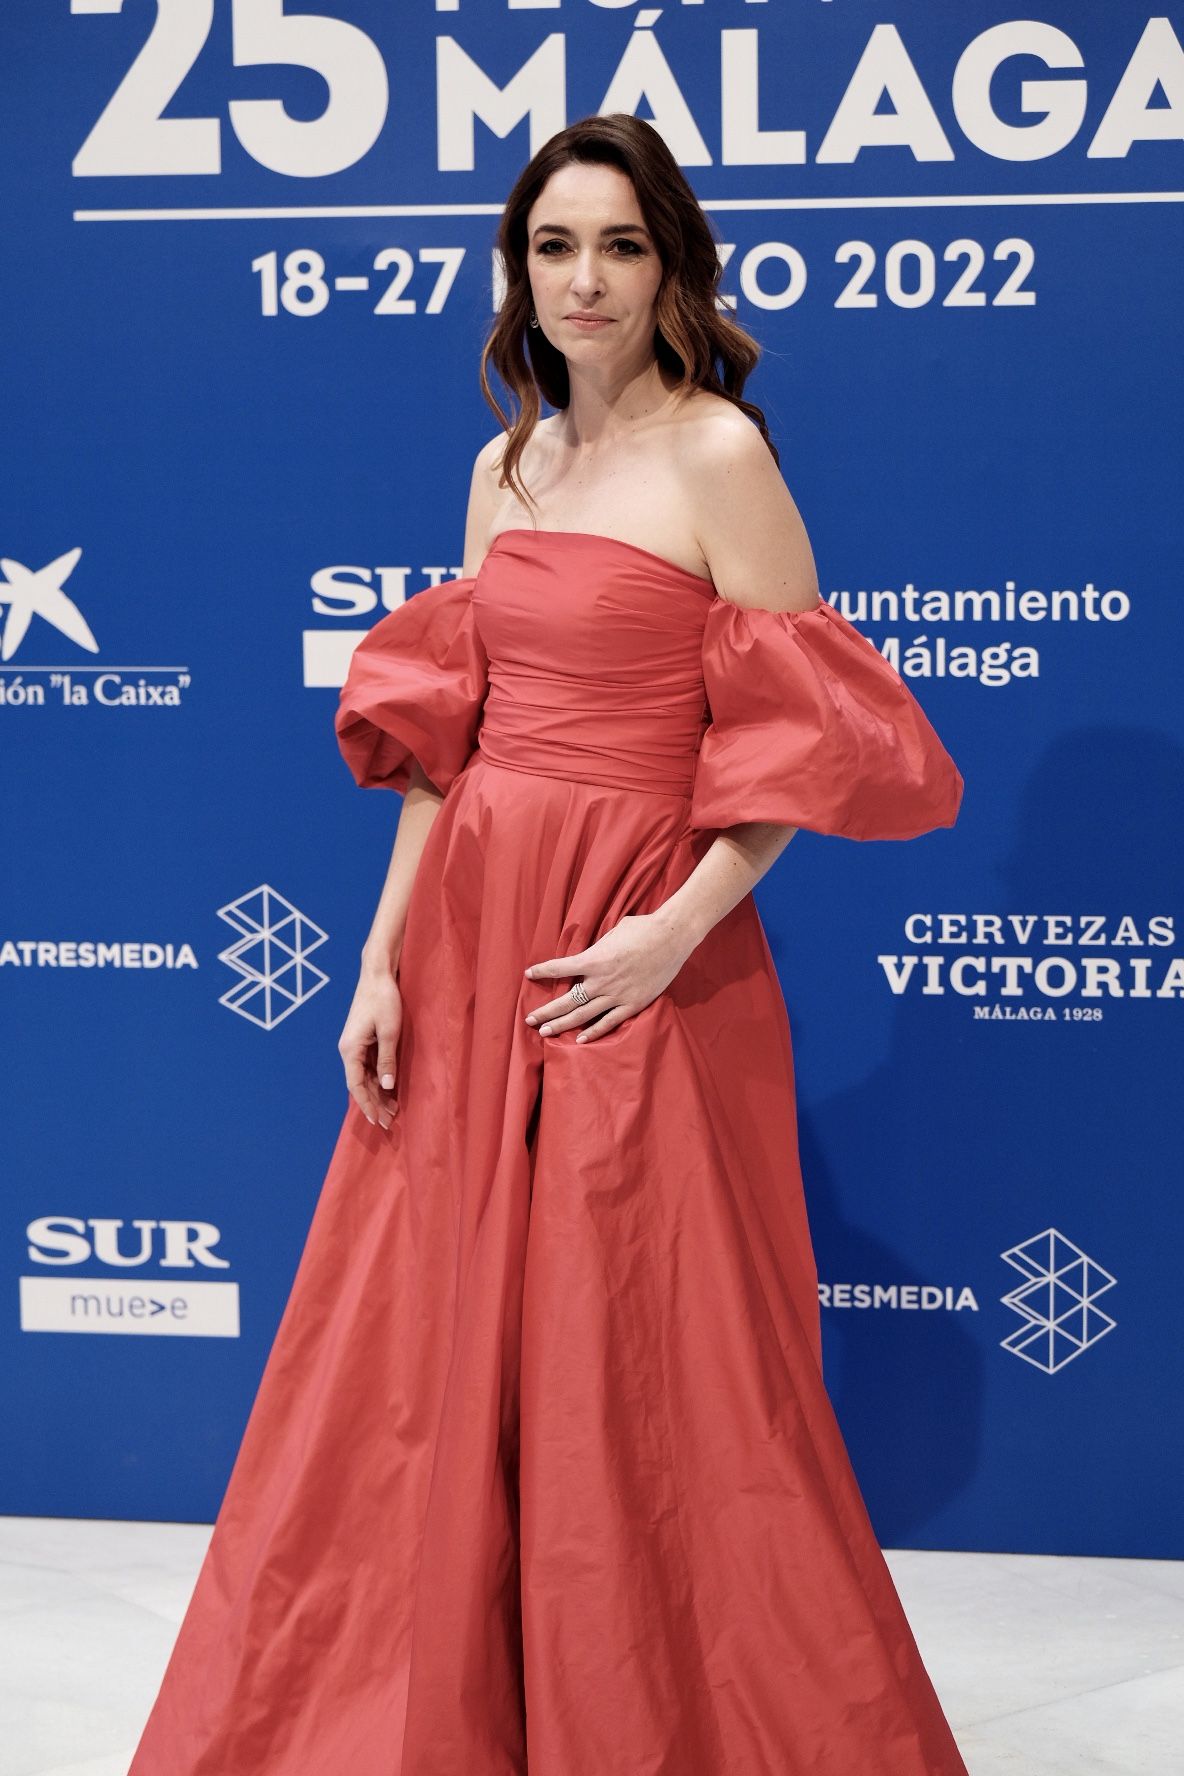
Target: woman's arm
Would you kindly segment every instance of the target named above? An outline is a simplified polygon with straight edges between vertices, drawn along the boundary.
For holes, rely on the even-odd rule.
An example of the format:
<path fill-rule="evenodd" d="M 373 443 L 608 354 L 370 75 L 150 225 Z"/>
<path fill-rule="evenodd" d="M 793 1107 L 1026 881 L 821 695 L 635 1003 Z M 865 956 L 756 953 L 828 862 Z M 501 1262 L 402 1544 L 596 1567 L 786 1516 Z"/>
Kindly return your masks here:
<path fill-rule="evenodd" d="M 361 950 L 362 973 L 396 972 L 401 952 L 406 916 L 415 877 L 428 834 L 443 802 L 443 797 L 426 778 L 417 760 L 412 760 L 410 778 L 397 825 L 390 862 L 368 935 Z"/>
<path fill-rule="evenodd" d="M 397 978 L 408 909 L 423 850 L 444 798 L 430 781 L 416 759 L 412 760 L 390 860 L 367 938 L 362 946 L 359 982 L 338 1044 L 350 1093 L 368 1119 L 386 1129 L 397 1110 L 396 1051 L 402 1023 L 402 1003 Z M 486 553 L 494 500 L 494 465 L 505 435 L 499 434 L 485 444 L 474 459 L 466 519 L 463 575 L 475 576 Z"/>
<path fill-rule="evenodd" d="M 399 816 L 389 865 L 368 935 L 362 947 L 359 979 L 338 1045 L 350 1094 L 369 1121 L 386 1129 L 397 1110 L 396 1051 L 402 1023 L 402 1004 L 397 982 L 407 911 L 417 870 L 432 825 L 444 799 L 425 776 L 417 761 L 413 761 Z"/>
<path fill-rule="evenodd" d="M 735 907 L 762 877 L 798 831 L 797 827 L 768 822 L 741 823 L 720 832 L 689 876 L 652 916 L 668 924 L 676 950 L 681 949 L 684 960 L 716 923 Z"/>
<path fill-rule="evenodd" d="M 687 879 L 652 913 L 626 916 L 586 951 L 532 965 L 525 972 L 531 980 L 582 977 L 589 1003 L 573 1006 L 569 988 L 527 1014 L 526 1021 L 547 1036 L 587 1023 L 576 1041 L 594 1040 L 645 1007 L 674 979 L 688 957 L 715 924 L 743 898 L 771 866 L 799 828 L 768 822 L 749 822 L 720 831 Z"/>

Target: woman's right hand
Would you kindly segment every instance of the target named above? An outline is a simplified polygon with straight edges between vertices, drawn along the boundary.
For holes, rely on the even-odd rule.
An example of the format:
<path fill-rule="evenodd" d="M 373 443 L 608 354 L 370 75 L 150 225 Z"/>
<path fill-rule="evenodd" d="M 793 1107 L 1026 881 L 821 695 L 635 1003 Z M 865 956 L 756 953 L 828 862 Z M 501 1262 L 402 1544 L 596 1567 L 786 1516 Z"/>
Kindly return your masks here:
<path fill-rule="evenodd" d="M 402 999 L 396 980 L 396 968 L 362 971 L 338 1045 L 350 1095 L 369 1121 L 387 1129 L 397 1110 L 396 1048 L 402 1025 Z"/>

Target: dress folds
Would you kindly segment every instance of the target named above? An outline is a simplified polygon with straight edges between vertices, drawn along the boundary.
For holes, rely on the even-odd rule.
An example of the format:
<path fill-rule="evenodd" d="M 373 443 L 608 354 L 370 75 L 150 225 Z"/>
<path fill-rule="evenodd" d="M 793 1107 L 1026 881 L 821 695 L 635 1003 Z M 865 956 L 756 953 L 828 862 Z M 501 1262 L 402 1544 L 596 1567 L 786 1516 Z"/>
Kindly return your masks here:
<path fill-rule="evenodd" d="M 129 1776 L 967 1776 L 879 1547 L 823 1380 L 817 1272 L 801 1175 L 789 1016 L 753 896 L 747 895 L 705 934 L 662 994 L 592 1042 L 574 1028 L 543 1038 L 524 1016 L 566 990 L 571 978 L 526 979 L 527 964 L 579 955 L 620 923 L 660 909 L 729 824 L 759 818 L 860 838 L 911 835 L 955 821 L 963 780 L 917 703 L 867 641 L 828 606 L 791 616 L 725 606 L 708 581 L 644 549 L 588 532 L 500 532 L 477 575 L 433 586 L 382 618 L 357 647 L 335 716 L 337 744 L 357 784 L 404 789 L 415 757 L 442 794 L 414 878 L 399 961 L 398 1113 L 384 1132 L 349 1103 L 203 1564 Z"/>
<path fill-rule="evenodd" d="M 712 717 L 701 747 L 691 812 L 692 826 L 716 829 L 740 821 L 767 820 L 854 839 L 907 839 L 955 822 L 962 795 L 962 778 L 917 701 L 887 659 L 833 606 L 825 601 L 804 612 L 772 611 L 716 599 L 705 622 L 702 666 Z"/>
<path fill-rule="evenodd" d="M 473 577 L 444 581 L 419 593 L 381 618 L 353 651 L 347 687 L 335 717 L 339 747 L 360 787 L 387 787 L 401 794 L 407 789 L 411 757 L 418 759 L 430 781 L 441 793 L 446 792 L 473 752 L 487 684 L 487 661 L 473 621 L 471 599 Z"/>

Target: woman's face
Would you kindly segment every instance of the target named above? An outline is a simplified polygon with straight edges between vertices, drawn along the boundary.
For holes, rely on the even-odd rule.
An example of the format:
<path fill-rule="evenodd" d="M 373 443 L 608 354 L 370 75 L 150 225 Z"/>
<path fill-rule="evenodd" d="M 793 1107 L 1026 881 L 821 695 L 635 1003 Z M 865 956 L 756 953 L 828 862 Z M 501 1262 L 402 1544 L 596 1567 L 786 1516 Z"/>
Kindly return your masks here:
<path fill-rule="evenodd" d="M 528 272 L 538 323 L 548 340 L 574 364 L 589 367 L 628 365 L 652 357 L 656 299 L 663 277 L 658 251 L 646 227 L 631 179 L 615 166 L 570 163 L 552 174 L 527 214 Z M 599 317 L 593 324 L 573 318 L 582 312 Z"/>

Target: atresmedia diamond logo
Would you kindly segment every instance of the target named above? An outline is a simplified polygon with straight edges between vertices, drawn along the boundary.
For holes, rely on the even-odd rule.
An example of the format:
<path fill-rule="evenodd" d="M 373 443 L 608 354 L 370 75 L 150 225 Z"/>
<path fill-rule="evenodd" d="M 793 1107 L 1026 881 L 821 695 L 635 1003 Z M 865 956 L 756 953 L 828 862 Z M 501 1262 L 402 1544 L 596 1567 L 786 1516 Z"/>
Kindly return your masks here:
<path fill-rule="evenodd" d="M 1003 1348 L 1051 1375 L 1092 1346 L 1115 1326 L 1116 1321 L 1096 1306 L 1097 1298 L 1113 1287 L 1117 1279 L 1055 1228 L 1050 1228 L 1000 1254 L 1027 1279 L 1002 1299 L 1024 1322 L 1001 1341 Z"/>
<path fill-rule="evenodd" d="M 328 976 L 308 961 L 309 954 L 326 940 L 328 934 L 276 890 L 265 884 L 218 909 L 219 915 L 244 935 L 218 954 L 221 960 L 243 977 L 220 997 L 219 1003 L 266 1029 L 272 1029 L 328 982 Z"/>

